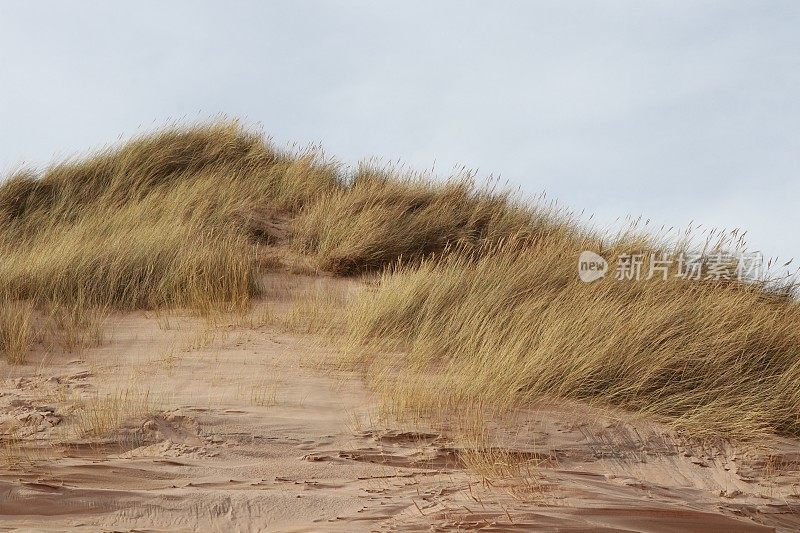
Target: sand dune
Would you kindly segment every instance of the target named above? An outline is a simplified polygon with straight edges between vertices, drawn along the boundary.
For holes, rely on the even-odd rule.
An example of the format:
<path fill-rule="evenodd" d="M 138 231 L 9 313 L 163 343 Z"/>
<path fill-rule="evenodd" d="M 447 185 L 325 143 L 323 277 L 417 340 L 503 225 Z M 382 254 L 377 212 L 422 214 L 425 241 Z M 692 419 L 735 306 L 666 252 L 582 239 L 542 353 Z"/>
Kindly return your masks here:
<path fill-rule="evenodd" d="M 486 455 L 527 467 L 516 474 L 490 476 L 465 467 L 465 444 L 442 427 L 392 423 L 378 416 L 377 405 L 357 375 L 331 370 L 336 351 L 323 339 L 287 331 L 276 322 L 233 320 L 210 323 L 188 316 L 136 312 L 113 314 L 105 324 L 107 339 L 101 346 L 77 352 L 39 348 L 20 366 L 1 364 L 0 423 L 4 440 L 0 464 L 0 526 L 3 530 L 148 531 L 398 531 L 469 529 L 489 531 L 792 531 L 800 528 L 800 442 L 777 438 L 751 446 L 690 441 L 655 423 L 577 403 L 541 403 L 492 426 L 504 448 Z M 358 282 L 286 276 L 285 290 L 269 294 L 250 310 L 254 318 L 267 306 L 279 317 L 289 312 L 299 291 L 310 285 Z"/>

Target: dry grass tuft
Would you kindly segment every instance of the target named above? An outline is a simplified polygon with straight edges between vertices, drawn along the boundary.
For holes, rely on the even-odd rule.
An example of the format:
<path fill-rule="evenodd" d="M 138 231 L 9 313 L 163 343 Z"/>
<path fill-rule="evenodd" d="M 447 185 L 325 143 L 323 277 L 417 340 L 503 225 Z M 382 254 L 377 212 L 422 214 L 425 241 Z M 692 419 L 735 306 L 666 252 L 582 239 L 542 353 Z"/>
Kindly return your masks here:
<path fill-rule="evenodd" d="M 322 283 L 298 291 L 293 300 L 291 306 L 285 314 L 276 318 L 276 322 L 287 331 L 298 333 L 314 334 L 325 333 L 331 328 L 341 324 L 343 311 L 347 297 L 346 288 L 336 285 Z"/>
<path fill-rule="evenodd" d="M 155 406 L 149 393 L 140 391 L 134 388 L 129 388 L 105 395 L 97 395 L 81 401 L 78 408 L 74 414 L 73 423 L 79 437 L 99 437 L 106 436 L 123 427 L 126 423 L 139 421 L 154 412 Z"/>
<path fill-rule="evenodd" d="M 494 194 L 490 189 L 477 187 L 472 176 L 457 177 L 444 184 L 437 184 L 415 175 L 399 176 L 380 170 L 364 166 L 355 174 L 351 186 L 323 198 L 307 207 L 296 220 L 294 242 L 302 250 L 315 256 L 321 269 L 342 275 L 348 275 L 379 270 L 401 259 L 405 262 L 415 262 L 423 258 L 442 253 L 454 246 L 464 249 L 473 249 L 489 243 L 495 243 L 522 231 L 543 229 L 550 226 L 552 221 L 540 217 L 532 211 L 511 203 L 507 193 Z"/>
<path fill-rule="evenodd" d="M 0 294 L 11 294 L 38 302 L 81 303 L 86 307 L 141 308 L 187 307 L 207 312 L 215 307 L 242 308 L 257 291 L 260 246 L 286 237 L 285 219 L 314 198 L 339 185 L 335 166 L 313 150 L 291 155 L 278 152 L 263 141 L 262 137 L 233 122 L 167 130 L 135 139 L 120 148 L 106 150 L 82 160 L 57 164 L 40 175 L 25 171 L 12 176 L 0 186 L 0 286 Z"/>
<path fill-rule="evenodd" d="M 45 321 L 49 330 L 44 340 L 53 347 L 58 347 L 64 351 L 69 352 L 79 351 L 85 348 L 103 345 L 106 340 L 106 334 L 104 327 L 108 313 L 106 309 L 98 308 L 87 308 L 77 301 L 68 306 L 52 303 Z"/>
<path fill-rule="evenodd" d="M 7 300 L 0 303 L 0 351 L 10 364 L 20 364 L 25 362 L 26 353 L 30 348 L 33 342 L 33 310 L 30 302 Z"/>

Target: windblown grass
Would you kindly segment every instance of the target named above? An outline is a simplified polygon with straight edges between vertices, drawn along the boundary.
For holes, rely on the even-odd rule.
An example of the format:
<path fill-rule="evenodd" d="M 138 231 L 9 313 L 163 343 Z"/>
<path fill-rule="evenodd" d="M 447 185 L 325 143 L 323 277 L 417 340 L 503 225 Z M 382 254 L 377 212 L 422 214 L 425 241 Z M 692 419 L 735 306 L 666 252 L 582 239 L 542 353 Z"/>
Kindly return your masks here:
<path fill-rule="evenodd" d="M 349 187 L 340 189 L 308 206 L 295 221 L 294 242 L 301 250 L 315 256 L 321 269 L 343 275 L 379 270 L 401 258 L 411 262 L 445 251 L 448 247 L 457 246 L 463 250 L 498 242 L 511 235 L 527 229 L 552 225 L 553 221 L 542 219 L 534 212 L 512 203 L 506 193 L 493 193 L 490 189 L 476 187 L 472 176 L 464 175 L 442 184 L 426 180 L 420 176 L 391 174 L 384 170 L 363 166 L 354 175 Z"/>
<path fill-rule="evenodd" d="M 187 128 L 177 127 L 135 139 L 120 147 L 107 149 L 86 158 L 56 164 L 40 174 L 27 170 L 12 175 L 0 185 L 0 303 L 11 310 L 12 302 L 23 301 L 45 310 L 54 304 L 81 309 L 188 308 L 207 313 L 214 309 L 244 309 L 258 289 L 261 247 L 284 237 L 283 221 L 315 198 L 340 185 L 336 167 L 313 149 L 291 154 L 276 151 L 259 135 L 246 130 L 234 121 Z M 2 350 L 19 363 L 19 350 L 10 345 L 14 333 L 0 326 L 9 347 Z"/>
<path fill-rule="evenodd" d="M 26 354 L 33 341 L 33 325 L 32 306 L 27 302 L 7 300 L 0 304 L 0 354 L 4 355 L 10 363 L 17 364 L 24 362 Z"/>
<path fill-rule="evenodd" d="M 345 313 L 351 317 L 348 333 L 351 346 L 369 348 L 358 352 L 374 384 L 397 409 L 446 413 L 470 405 L 491 406 L 499 412 L 524 406 L 541 397 L 571 398 L 609 404 L 663 419 L 696 436 L 717 435 L 748 437 L 768 431 L 800 435 L 800 306 L 790 298 L 765 292 L 760 286 L 670 279 L 626 283 L 612 278 L 587 285 L 579 280 L 575 270 L 577 254 L 586 242 L 548 239 L 531 246 L 503 245 L 479 257 L 453 254 L 440 261 L 432 260 L 384 274 L 378 287 L 369 291 Z"/>
<path fill-rule="evenodd" d="M 173 127 L 82 159 L 57 164 L 40 174 L 20 171 L 0 185 L 0 349 L 15 361 L 28 341 L 20 305 L 44 308 L 55 305 L 78 309 L 190 308 L 209 314 L 213 309 L 243 310 L 258 292 L 263 271 L 297 260 L 338 276 L 381 272 L 380 279 L 340 314 L 344 342 L 371 382 L 397 410 L 440 411 L 478 404 L 502 411 L 524 406 L 542 396 L 568 398 L 614 405 L 660 418 L 697 435 L 750 437 L 767 432 L 800 435 L 800 308 L 789 292 L 758 283 L 669 280 L 580 282 L 575 268 L 579 252 L 592 249 L 611 259 L 622 252 L 651 254 L 681 249 L 686 243 L 663 245 L 660 236 L 630 233 L 613 236 L 591 234 L 561 212 L 520 202 L 493 187 L 476 186 L 472 175 L 461 173 L 444 183 L 365 164 L 350 174 L 315 148 L 292 153 L 275 149 L 259 135 L 233 121 L 185 128 Z M 335 314 L 298 309 L 296 320 L 317 330 Z"/>

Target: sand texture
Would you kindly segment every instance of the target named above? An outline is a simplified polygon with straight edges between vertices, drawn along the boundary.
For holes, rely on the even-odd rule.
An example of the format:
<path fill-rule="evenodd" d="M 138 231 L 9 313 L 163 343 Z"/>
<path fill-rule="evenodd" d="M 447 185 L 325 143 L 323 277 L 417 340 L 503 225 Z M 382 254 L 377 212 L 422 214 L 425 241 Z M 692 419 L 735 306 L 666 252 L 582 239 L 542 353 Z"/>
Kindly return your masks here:
<path fill-rule="evenodd" d="M 334 370 L 327 363 L 337 358 L 334 347 L 321 338 L 290 331 L 276 323 L 217 322 L 212 325 L 189 316 L 137 312 L 111 314 L 104 327 L 109 338 L 100 346 L 77 351 L 37 348 L 22 366 L 0 362 L 0 531 L 424 531 L 467 530 L 490 531 L 791 531 L 800 530 L 800 443 L 778 438 L 750 445 L 693 441 L 658 424 L 576 403 L 543 402 L 495 426 L 505 445 L 493 455 L 528 467 L 524 475 L 486 476 L 464 466 L 464 445 L 444 428 L 432 429 L 421 423 L 389 424 L 377 415 L 377 402 L 357 374 Z M 291 308 L 296 288 L 309 284 L 346 282 L 300 278 L 287 281 L 287 290 L 265 295 L 252 314 L 267 305 L 279 315 Z"/>

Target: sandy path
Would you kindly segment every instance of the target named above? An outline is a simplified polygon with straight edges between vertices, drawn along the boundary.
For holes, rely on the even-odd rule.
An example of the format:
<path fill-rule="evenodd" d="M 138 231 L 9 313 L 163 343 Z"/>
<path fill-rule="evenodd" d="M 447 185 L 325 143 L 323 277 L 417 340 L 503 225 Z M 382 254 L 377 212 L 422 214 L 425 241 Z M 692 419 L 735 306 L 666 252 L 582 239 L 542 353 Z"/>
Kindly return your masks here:
<path fill-rule="evenodd" d="M 197 319 L 136 314 L 111 317 L 107 344 L 76 354 L 38 351 L 25 366 L 10 367 L 1 362 L 0 427 L 7 436 L 0 460 L 0 530 L 233 531 L 341 531 L 478 529 L 483 530 L 760 531 L 800 529 L 800 445 L 783 440 L 750 450 L 688 442 L 657 426 L 577 405 L 546 405 L 517 415 L 504 457 L 528 458 L 542 462 L 527 485 L 513 479 L 483 479 L 462 470 L 460 449 L 446 434 L 381 427 L 371 423 L 375 405 L 356 376 L 334 374 L 314 363 L 332 358 L 331 349 L 309 337 L 281 332 L 274 326 L 219 324 L 212 328 Z M 271 307 L 281 314 L 291 306 L 295 288 L 314 283 L 339 283 L 299 279 L 269 297 Z M 91 425 L 108 429 L 100 435 L 81 435 Z"/>

